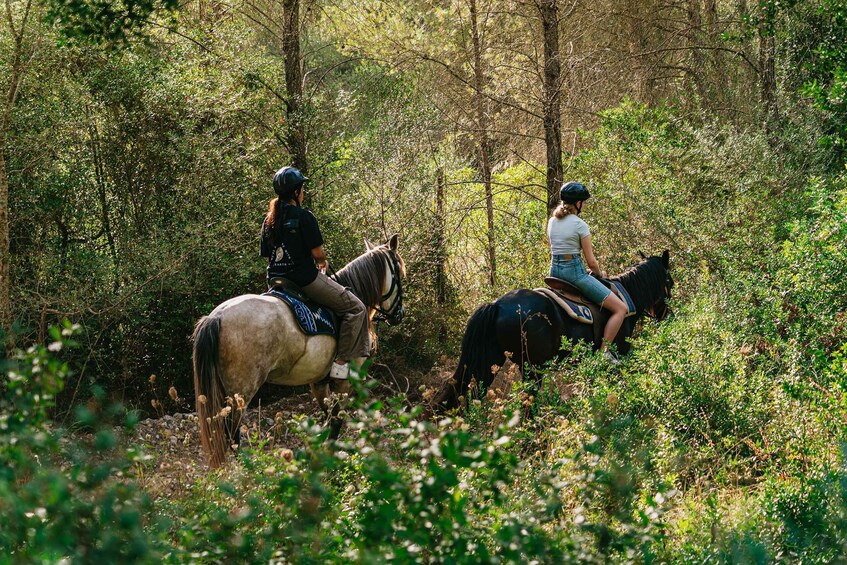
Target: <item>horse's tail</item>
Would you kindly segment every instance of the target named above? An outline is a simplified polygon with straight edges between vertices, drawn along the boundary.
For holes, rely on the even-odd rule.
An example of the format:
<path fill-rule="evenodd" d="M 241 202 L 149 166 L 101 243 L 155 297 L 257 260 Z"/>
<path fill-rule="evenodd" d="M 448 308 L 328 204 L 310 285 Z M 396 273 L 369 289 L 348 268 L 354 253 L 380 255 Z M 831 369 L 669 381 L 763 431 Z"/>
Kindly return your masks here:
<path fill-rule="evenodd" d="M 233 406 L 226 406 L 224 390 L 219 371 L 219 358 L 221 321 L 219 317 L 204 316 L 196 324 L 193 335 L 193 361 L 196 408 L 199 425 L 201 442 L 211 468 L 217 468 L 225 462 L 228 443 L 224 423 L 229 415 L 225 413 L 225 407 L 232 411 Z"/>
<path fill-rule="evenodd" d="M 499 312 L 499 306 L 495 301 L 479 307 L 468 321 L 462 343 L 458 366 L 452 378 L 447 386 L 443 388 L 434 401 L 435 406 L 441 406 L 447 408 L 454 407 L 459 404 L 459 397 L 467 394 L 472 378 L 488 387 L 493 380 L 492 365 L 500 363 L 504 360 L 504 353 L 498 346 L 496 334 L 496 323 Z"/>

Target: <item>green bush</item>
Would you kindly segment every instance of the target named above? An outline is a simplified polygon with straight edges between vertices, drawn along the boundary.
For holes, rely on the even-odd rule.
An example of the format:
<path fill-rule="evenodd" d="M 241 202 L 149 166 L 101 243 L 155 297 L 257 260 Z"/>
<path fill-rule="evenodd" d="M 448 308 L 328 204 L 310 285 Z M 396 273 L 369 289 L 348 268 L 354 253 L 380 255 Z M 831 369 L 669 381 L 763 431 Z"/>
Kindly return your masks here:
<path fill-rule="evenodd" d="M 135 484 L 122 478 L 132 466 L 143 459 L 141 454 L 122 445 L 119 429 L 130 430 L 138 418 L 119 406 L 107 404 L 101 391 L 76 409 L 75 434 L 70 435 L 49 418 L 49 413 L 70 372 L 69 366 L 58 359 L 60 352 L 75 345 L 72 336 L 78 329 L 66 323 L 61 331 L 57 328 L 51 328 L 51 343 L 46 346 L 35 346 L 14 356 L 4 374 L 3 394 L 0 398 L 0 523 L 0 548 L 3 562 L 55 562 L 66 559 L 75 562 L 152 562 L 161 558 L 157 544 L 147 529 L 157 525 L 150 500 Z"/>

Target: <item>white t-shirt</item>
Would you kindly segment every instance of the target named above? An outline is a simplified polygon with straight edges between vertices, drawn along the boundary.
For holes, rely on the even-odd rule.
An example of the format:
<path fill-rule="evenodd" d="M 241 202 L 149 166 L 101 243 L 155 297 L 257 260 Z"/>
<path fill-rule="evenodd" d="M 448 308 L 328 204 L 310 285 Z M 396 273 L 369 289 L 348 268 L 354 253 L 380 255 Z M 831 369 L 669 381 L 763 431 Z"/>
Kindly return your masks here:
<path fill-rule="evenodd" d="M 591 234 L 589 227 L 577 214 L 570 214 L 560 219 L 553 216 L 548 222 L 547 233 L 550 244 L 552 255 L 561 255 L 566 254 L 575 255 L 579 255 L 581 251 L 581 239 Z"/>

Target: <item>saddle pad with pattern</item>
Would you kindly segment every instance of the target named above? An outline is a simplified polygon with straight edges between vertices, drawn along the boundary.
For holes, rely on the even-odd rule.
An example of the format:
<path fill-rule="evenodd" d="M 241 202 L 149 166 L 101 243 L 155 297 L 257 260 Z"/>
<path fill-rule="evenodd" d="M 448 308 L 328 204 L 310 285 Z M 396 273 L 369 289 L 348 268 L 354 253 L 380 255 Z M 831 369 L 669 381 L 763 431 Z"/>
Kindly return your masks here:
<path fill-rule="evenodd" d="M 335 315 L 331 310 L 323 306 L 319 306 L 313 303 L 308 303 L 293 295 L 288 293 L 278 287 L 267 291 L 265 295 L 273 296 L 279 299 L 288 305 L 291 309 L 302 331 L 308 335 L 330 335 L 335 336 L 337 332 Z"/>
<path fill-rule="evenodd" d="M 565 296 L 564 294 L 548 288 L 536 288 L 535 291 L 543 294 L 551 299 L 557 304 L 572 318 L 582 323 L 589 324 L 594 324 L 594 316 L 589 306 L 574 301 Z"/>

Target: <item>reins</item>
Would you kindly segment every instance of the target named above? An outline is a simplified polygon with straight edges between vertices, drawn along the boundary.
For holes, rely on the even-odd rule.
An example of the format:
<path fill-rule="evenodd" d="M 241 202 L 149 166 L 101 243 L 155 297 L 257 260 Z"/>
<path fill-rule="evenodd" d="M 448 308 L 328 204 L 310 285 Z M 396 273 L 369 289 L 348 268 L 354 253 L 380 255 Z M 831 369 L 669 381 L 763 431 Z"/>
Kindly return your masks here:
<path fill-rule="evenodd" d="M 374 319 L 378 321 L 387 321 L 396 315 L 396 310 L 402 302 L 402 282 L 400 278 L 399 265 L 395 256 L 391 255 L 391 260 L 389 263 L 389 269 L 391 276 L 391 284 L 387 292 L 380 298 L 380 303 L 375 309 L 377 313 Z M 382 303 L 386 300 L 391 297 L 396 287 L 397 292 L 390 306 L 386 309 L 382 309 Z"/>
<path fill-rule="evenodd" d="M 398 323 L 403 316 L 402 305 L 403 291 L 399 261 L 395 254 L 387 251 L 388 258 L 382 252 L 378 253 L 381 258 L 387 262 L 388 270 L 391 277 L 391 282 L 389 288 L 385 293 L 380 295 L 379 303 L 374 306 L 376 314 L 373 319 L 376 321 L 384 321 L 392 325 Z M 336 276 L 337 272 L 327 263 L 327 274 L 337 280 Z M 383 307 L 383 303 L 393 296 L 391 303 L 388 307 Z"/>

